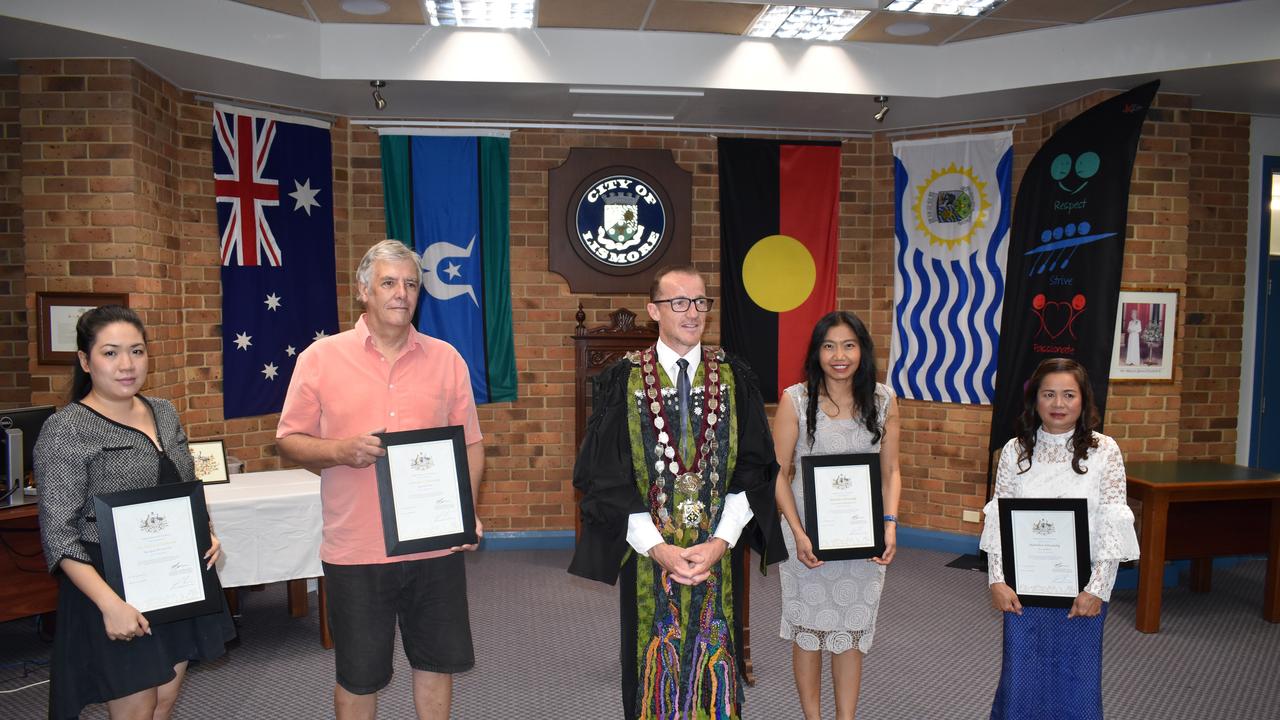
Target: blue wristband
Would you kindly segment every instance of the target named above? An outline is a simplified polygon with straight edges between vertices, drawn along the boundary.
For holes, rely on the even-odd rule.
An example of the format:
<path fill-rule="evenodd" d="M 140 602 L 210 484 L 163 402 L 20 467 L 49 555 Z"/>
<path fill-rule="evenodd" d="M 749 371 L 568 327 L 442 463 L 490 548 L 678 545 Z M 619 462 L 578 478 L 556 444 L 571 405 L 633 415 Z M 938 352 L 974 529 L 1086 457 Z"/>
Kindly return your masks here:
<path fill-rule="evenodd" d="M 892 522 L 897 524 L 898 520 L 897 515 L 888 514 L 883 515 L 883 522 Z"/>

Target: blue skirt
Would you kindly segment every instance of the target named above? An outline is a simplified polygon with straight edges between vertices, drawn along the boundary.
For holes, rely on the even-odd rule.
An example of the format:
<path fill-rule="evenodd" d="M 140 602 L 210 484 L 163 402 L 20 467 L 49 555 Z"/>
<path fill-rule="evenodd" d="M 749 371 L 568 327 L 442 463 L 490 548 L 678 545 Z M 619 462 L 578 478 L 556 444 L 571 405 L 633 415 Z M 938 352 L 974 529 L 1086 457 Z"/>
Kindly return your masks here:
<path fill-rule="evenodd" d="M 1020 616 L 1010 612 L 1004 613 L 1002 672 L 990 715 L 991 720 L 1102 720 L 1101 683 L 1101 664 L 1103 629 L 1108 604 L 1103 602 L 1101 612 L 1097 617 L 1068 619 L 1068 609 L 1062 608 L 1024 607 Z"/>

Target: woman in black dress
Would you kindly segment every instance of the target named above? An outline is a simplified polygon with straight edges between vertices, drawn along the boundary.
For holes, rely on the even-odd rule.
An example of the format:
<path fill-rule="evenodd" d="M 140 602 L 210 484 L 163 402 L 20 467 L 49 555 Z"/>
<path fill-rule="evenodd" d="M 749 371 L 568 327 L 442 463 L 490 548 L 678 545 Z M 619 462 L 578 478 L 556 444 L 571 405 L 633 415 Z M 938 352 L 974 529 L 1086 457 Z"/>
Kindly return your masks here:
<path fill-rule="evenodd" d="M 170 717 L 188 662 L 220 657 L 235 632 L 228 611 L 154 625 L 105 583 L 93 499 L 94 495 L 195 479 L 193 461 L 172 403 L 139 395 L 148 367 L 145 329 L 135 312 L 120 306 L 104 306 L 85 313 L 77 323 L 77 357 L 69 403 L 47 421 L 37 441 L 33 460 L 40 494 L 40 520 L 45 557 L 51 573 L 59 577 L 58 621 L 52 660 L 49 717 L 54 720 L 77 717 L 85 705 L 106 702 L 112 720 L 163 720 Z M 215 536 L 203 556 L 211 568 L 221 553 Z"/>

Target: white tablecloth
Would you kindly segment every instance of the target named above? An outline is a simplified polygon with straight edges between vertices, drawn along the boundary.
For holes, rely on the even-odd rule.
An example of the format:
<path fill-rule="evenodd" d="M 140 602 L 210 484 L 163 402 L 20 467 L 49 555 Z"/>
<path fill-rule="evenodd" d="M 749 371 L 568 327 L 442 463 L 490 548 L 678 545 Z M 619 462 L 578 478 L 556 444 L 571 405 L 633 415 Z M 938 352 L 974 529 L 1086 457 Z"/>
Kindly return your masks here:
<path fill-rule="evenodd" d="M 217 564 L 222 587 L 237 587 L 319 576 L 323 574 L 319 557 L 322 529 L 320 478 L 312 472 L 302 469 L 232 474 L 229 483 L 205 486 L 205 497 L 214 529 L 222 544 L 223 557 Z"/>

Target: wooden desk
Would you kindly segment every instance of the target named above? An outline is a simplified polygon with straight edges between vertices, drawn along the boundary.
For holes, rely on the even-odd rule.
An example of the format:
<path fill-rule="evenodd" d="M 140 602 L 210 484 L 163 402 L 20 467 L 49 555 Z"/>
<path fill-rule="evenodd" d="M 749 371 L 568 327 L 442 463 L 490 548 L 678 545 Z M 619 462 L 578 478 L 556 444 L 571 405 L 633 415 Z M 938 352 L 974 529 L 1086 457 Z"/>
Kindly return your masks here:
<path fill-rule="evenodd" d="M 35 496 L 22 496 L 23 504 L 9 505 L 7 500 L 0 508 L 0 622 L 55 611 L 57 602 L 57 583 L 47 570 L 43 553 L 38 523 L 38 511 Z"/>
<path fill-rule="evenodd" d="M 1166 559 L 1188 559 L 1192 560 L 1191 590 L 1204 593 L 1210 588 L 1212 561 L 1214 556 L 1266 553 L 1268 560 L 1264 584 L 1263 617 L 1270 622 L 1280 622 L 1280 474 L 1230 464 L 1195 462 L 1127 463 L 1127 493 L 1142 502 L 1138 594 L 1136 628 L 1143 633 L 1159 632 L 1163 570 Z"/>

